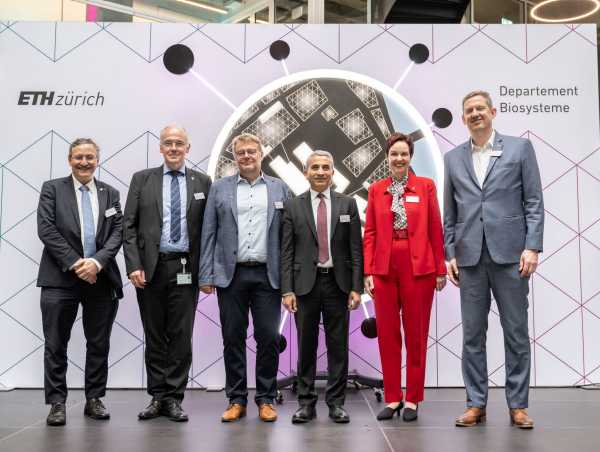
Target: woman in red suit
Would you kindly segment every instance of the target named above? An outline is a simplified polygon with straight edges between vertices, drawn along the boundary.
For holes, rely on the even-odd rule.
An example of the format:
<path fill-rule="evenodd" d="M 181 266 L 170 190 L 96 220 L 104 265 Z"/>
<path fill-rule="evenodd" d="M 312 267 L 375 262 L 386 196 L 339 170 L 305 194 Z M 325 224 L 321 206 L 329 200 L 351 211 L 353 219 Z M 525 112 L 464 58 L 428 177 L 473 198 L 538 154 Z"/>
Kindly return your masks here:
<path fill-rule="evenodd" d="M 389 137 L 387 145 L 387 157 L 391 176 L 372 184 L 369 189 L 364 240 L 365 289 L 374 300 L 377 323 L 378 341 L 382 365 L 386 407 L 378 414 L 378 420 L 390 419 L 404 407 L 403 421 L 413 421 L 417 419 L 418 402 L 423 401 L 427 342 L 434 289 L 442 290 L 446 282 L 446 270 L 443 246 L 443 234 L 435 184 L 431 179 L 417 176 L 409 170 L 414 147 L 410 136 L 395 132 Z M 406 379 L 406 396 L 404 399 L 401 384 L 401 357 L 402 349 L 401 322 L 405 333 L 407 374 Z"/>

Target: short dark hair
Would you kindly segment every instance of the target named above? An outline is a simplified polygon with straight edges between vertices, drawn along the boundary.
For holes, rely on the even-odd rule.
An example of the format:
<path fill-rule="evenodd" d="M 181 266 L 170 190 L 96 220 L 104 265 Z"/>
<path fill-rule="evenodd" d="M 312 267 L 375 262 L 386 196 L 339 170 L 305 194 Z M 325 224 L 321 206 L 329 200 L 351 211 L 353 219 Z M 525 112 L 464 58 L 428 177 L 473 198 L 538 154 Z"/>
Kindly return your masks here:
<path fill-rule="evenodd" d="M 77 138 L 71 143 L 69 147 L 68 157 L 70 160 L 72 153 L 73 149 L 78 146 L 88 144 L 93 145 L 96 151 L 96 158 L 99 159 L 100 149 L 98 145 L 90 138 Z"/>
<path fill-rule="evenodd" d="M 391 148 L 396 142 L 404 142 L 408 145 L 409 149 L 409 153 L 412 159 L 414 152 L 414 143 L 412 139 L 409 135 L 403 134 L 404 133 L 395 132 L 388 137 L 387 142 L 386 155 L 388 155 Z"/>
<path fill-rule="evenodd" d="M 465 95 L 462 101 L 462 108 L 464 112 L 464 106 L 467 100 L 477 96 L 480 96 L 484 98 L 489 108 L 492 109 L 493 105 L 491 97 L 489 93 L 485 91 L 481 90 L 475 90 Z"/>

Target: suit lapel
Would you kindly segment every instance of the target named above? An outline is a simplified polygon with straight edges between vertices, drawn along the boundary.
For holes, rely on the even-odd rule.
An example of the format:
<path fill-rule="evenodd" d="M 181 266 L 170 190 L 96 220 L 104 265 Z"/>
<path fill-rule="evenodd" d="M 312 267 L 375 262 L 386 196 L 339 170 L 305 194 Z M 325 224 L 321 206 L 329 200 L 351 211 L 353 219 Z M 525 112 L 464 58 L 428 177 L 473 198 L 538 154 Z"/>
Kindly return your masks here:
<path fill-rule="evenodd" d="M 71 211 L 75 225 L 74 229 L 78 237 L 81 238 L 81 224 L 78 211 L 77 197 L 77 193 L 75 192 L 75 188 L 72 176 L 68 176 L 65 180 L 65 190 L 68 202 L 69 208 Z"/>
<path fill-rule="evenodd" d="M 463 152 L 462 150 L 463 157 L 463 161 L 468 174 L 471 178 L 477 188 L 481 189 L 475 173 L 471 146 L 471 142 L 470 140 L 463 145 Z"/>
<path fill-rule="evenodd" d="M 309 190 L 303 194 L 299 197 L 303 198 L 301 203 L 305 218 L 308 226 L 313 235 L 314 239 L 318 242 L 317 236 L 315 219 L 313 213 L 311 196 Z"/>
<path fill-rule="evenodd" d="M 237 199 L 237 189 L 239 173 L 231 177 L 230 182 L 231 198 L 230 196 L 231 202 L 231 208 L 233 217 L 237 228 L 238 224 Z"/>
<path fill-rule="evenodd" d="M 497 161 L 498 161 L 500 157 L 490 156 L 490 159 L 484 180 L 482 185 L 484 185 Z M 493 150 L 503 150 L 503 139 L 501 135 L 496 132 L 493 146 Z"/>
<path fill-rule="evenodd" d="M 267 190 L 267 204 L 268 202 L 267 211 L 267 231 L 269 231 L 274 215 L 274 202 L 272 190 L 273 186 L 272 187 L 272 182 L 267 176 L 263 176 L 263 179 L 265 182 Z"/>
<path fill-rule="evenodd" d="M 337 220 L 339 215 L 341 199 L 339 198 L 337 192 L 330 188 L 331 206 L 331 215 L 330 238 L 330 242 L 333 238 L 338 221 Z"/>
<path fill-rule="evenodd" d="M 154 191 L 154 196 L 156 201 L 156 205 L 158 212 L 161 225 L 163 221 L 163 198 L 162 194 L 163 186 L 163 166 L 159 166 L 161 167 L 156 168 L 151 177 L 153 178 L 151 185 Z"/>
<path fill-rule="evenodd" d="M 107 204 L 108 198 L 108 192 L 103 183 L 99 182 L 95 180 L 96 187 L 97 191 L 98 203 L 98 218 L 96 232 L 96 236 L 100 231 L 105 219 L 105 212 L 108 206 Z"/>
<path fill-rule="evenodd" d="M 186 186 L 186 217 L 189 223 L 189 212 L 191 205 L 192 200 L 194 191 L 194 182 L 195 178 L 190 169 L 186 168 L 185 172 Z"/>

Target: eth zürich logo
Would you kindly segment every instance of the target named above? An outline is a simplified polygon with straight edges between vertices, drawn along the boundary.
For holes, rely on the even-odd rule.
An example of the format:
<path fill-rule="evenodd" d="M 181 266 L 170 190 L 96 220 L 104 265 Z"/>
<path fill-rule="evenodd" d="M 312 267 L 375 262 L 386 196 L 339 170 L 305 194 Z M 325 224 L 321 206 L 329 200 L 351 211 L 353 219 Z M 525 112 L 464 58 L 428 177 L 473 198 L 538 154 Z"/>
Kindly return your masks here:
<path fill-rule="evenodd" d="M 63 93 L 58 93 L 54 91 L 20 91 L 17 104 L 20 106 L 65 106 L 69 107 L 104 106 L 104 97 L 99 90 L 96 94 L 90 94 L 86 91 L 78 94 L 70 89 Z"/>

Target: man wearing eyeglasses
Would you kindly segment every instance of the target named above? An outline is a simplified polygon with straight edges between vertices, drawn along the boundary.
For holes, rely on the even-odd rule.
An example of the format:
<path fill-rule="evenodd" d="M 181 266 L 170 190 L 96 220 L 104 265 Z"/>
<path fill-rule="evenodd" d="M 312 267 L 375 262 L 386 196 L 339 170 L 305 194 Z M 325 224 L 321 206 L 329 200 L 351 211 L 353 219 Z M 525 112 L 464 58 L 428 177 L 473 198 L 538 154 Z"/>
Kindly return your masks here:
<path fill-rule="evenodd" d="M 249 310 L 252 315 L 256 344 L 256 390 L 255 399 L 261 421 L 272 422 L 277 419 L 277 413 L 273 406 L 273 401 L 276 395 L 276 379 L 279 357 L 278 348 L 281 294 L 280 289 L 280 226 L 284 203 L 290 196 L 288 188 L 281 180 L 264 174 L 261 170 L 263 152 L 259 138 L 250 134 L 243 134 L 233 138 L 232 149 L 238 172 L 215 182 L 209 195 L 204 219 L 199 282 L 201 291 L 208 294 L 217 292 L 224 347 L 224 357 L 226 376 L 226 394 L 229 401 L 228 407 L 221 417 L 222 422 L 234 422 L 245 416 L 248 394 L 246 376 L 246 341 Z"/>
<path fill-rule="evenodd" d="M 136 291 L 146 341 L 145 358 L 147 377 L 147 389 L 152 398 L 150 404 L 137 415 L 140 420 L 152 419 L 162 415 L 175 422 L 185 422 L 189 418 L 181 407 L 192 359 L 192 333 L 198 297 L 198 267 L 203 215 L 211 181 L 208 176 L 186 167 L 185 160 L 190 148 L 187 132 L 181 126 L 169 125 L 162 130 L 160 136 L 160 151 L 164 159 L 164 165 L 140 171 L 134 174 L 130 184 L 124 215 L 124 248 L 127 274 Z"/>

